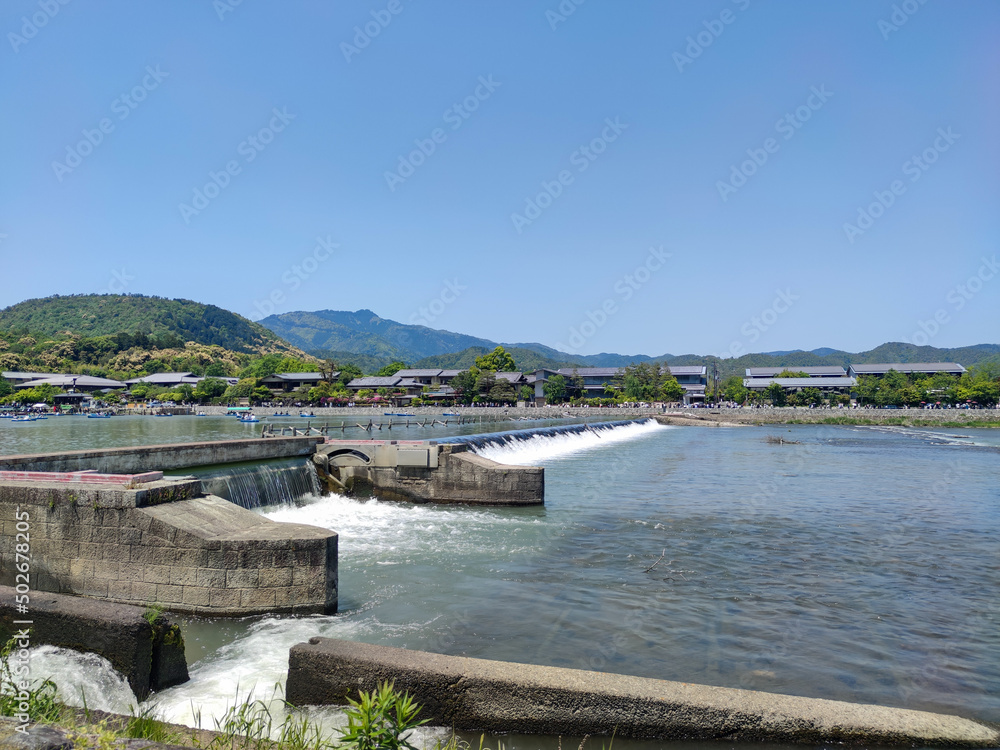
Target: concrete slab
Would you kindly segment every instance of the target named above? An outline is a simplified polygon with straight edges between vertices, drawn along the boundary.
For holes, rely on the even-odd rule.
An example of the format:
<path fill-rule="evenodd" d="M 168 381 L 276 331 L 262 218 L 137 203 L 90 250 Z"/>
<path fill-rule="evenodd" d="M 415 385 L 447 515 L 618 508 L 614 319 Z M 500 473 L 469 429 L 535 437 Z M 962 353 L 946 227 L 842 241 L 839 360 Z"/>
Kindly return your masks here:
<path fill-rule="evenodd" d="M 421 716 L 441 725 L 472 731 L 540 733 L 555 735 L 612 735 L 640 739 L 721 739 L 747 741 L 868 743 L 952 747 L 994 747 L 1000 744 L 1000 732 L 989 726 L 959 717 L 925 712 L 577 670 L 449 656 L 334 639 L 314 638 L 291 649 L 285 699 L 294 705 L 343 704 L 361 690 L 370 691 L 383 681 L 393 681 L 397 689 L 409 692 L 423 708 Z"/>

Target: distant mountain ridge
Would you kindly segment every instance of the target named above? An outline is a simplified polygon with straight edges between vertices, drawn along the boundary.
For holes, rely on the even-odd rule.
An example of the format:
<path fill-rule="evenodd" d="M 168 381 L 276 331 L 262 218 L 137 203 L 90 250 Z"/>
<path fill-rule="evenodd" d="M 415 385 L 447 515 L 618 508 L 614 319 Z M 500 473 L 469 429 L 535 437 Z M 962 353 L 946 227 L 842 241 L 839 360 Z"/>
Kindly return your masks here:
<path fill-rule="evenodd" d="M 291 312 L 267 317 L 259 322 L 298 347 L 316 356 L 332 358 L 342 363 L 363 360 L 368 368 L 398 360 L 413 367 L 451 369 L 468 367 L 482 353 L 502 344 L 511 353 L 521 370 L 528 371 L 542 367 L 623 367 L 629 364 L 647 361 L 663 362 L 670 365 L 705 365 L 710 369 L 717 363 L 721 376 L 742 375 L 748 367 L 796 367 L 901 362 L 954 361 L 967 367 L 989 358 L 1000 357 L 1000 345 L 986 344 L 956 348 L 921 347 L 899 342 L 889 342 L 866 352 L 854 353 L 823 347 L 811 351 L 795 350 L 749 354 L 736 359 L 719 360 L 714 357 L 693 354 L 652 356 L 609 353 L 586 355 L 567 353 L 539 343 L 500 343 L 468 335 L 383 319 L 369 309 L 354 312 L 344 311 Z"/>

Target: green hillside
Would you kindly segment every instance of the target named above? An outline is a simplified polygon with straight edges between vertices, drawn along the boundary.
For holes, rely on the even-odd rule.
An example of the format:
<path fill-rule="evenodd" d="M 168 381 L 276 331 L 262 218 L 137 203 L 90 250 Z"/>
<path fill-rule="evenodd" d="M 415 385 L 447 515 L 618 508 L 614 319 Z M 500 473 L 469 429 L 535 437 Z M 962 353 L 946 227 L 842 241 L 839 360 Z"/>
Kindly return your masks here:
<path fill-rule="evenodd" d="M 74 295 L 32 299 L 0 310 L 0 330 L 33 335 L 98 337 L 126 333 L 143 333 L 149 336 L 171 334 L 183 343 L 189 341 L 210 346 L 219 346 L 232 351 L 250 353 L 274 350 L 293 351 L 290 346 L 267 328 L 221 308 L 188 300 L 132 295 Z"/>
<path fill-rule="evenodd" d="M 265 328 L 220 308 L 190 301 L 128 295 L 82 295 L 28 300 L 0 311 L 0 369 L 14 371 L 71 372 L 118 379 L 157 372 L 190 371 L 198 375 L 236 376 L 254 360 L 269 355 L 290 363 L 315 361 Z"/>

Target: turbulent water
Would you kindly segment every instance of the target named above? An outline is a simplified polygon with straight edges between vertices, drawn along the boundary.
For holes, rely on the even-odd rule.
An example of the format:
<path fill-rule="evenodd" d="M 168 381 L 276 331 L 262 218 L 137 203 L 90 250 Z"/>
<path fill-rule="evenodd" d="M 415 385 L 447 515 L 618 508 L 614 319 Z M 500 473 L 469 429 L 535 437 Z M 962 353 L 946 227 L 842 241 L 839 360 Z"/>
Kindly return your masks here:
<path fill-rule="evenodd" d="M 200 467 L 185 471 L 201 479 L 203 491 L 226 499 L 245 508 L 254 509 L 266 506 L 291 504 L 303 498 L 315 498 L 321 494 L 321 487 L 316 469 L 310 459 L 283 459 L 245 464 L 224 465 L 212 467 Z"/>
<path fill-rule="evenodd" d="M 997 434 L 984 430 L 913 430 L 812 426 L 718 429 L 665 427 L 648 422 L 602 430 L 481 442 L 474 450 L 504 462 L 546 466 L 546 505 L 541 508 L 477 508 L 405 504 L 327 496 L 261 509 L 269 518 L 331 527 L 340 533 L 340 612 L 337 616 L 219 621 L 190 620 L 184 626 L 193 680 L 156 696 L 165 717 L 188 722 L 200 711 L 205 724 L 253 686 L 262 697 L 284 682 L 289 646 L 317 635 L 457 654 L 947 712 L 1000 722 L 1000 572 L 996 541 L 1000 533 Z"/>

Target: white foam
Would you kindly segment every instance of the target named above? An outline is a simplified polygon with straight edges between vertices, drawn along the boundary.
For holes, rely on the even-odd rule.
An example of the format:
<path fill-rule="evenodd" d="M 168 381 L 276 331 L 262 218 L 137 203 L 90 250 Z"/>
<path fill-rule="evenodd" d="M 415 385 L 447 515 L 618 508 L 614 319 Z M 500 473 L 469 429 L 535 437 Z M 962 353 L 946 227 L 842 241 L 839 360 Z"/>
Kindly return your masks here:
<path fill-rule="evenodd" d="M 92 653 L 82 653 L 69 649 L 46 645 L 30 649 L 30 663 L 32 679 L 38 684 L 44 679 L 50 679 L 57 685 L 59 700 L 68 705 L 118 713 L 128 714 L 132 706 L 138 705 L 138 701 L 124 677 L 118 673 L 106 658 Z"/>
<path fill-rule="evenodd" d="M 500 463 L 515 465 L 538 465 L 548 461 L 592 450 L 598 450 L 613 445 L 640 439 L 670 428 L 650 419 L 645 421 L 610 427 L 594 427 L 586 431 L 549 434 L 540 433 L 525 437 L 517 437 L 507 443 L 493 443 L 471 449 L 477 454 Z"/>

